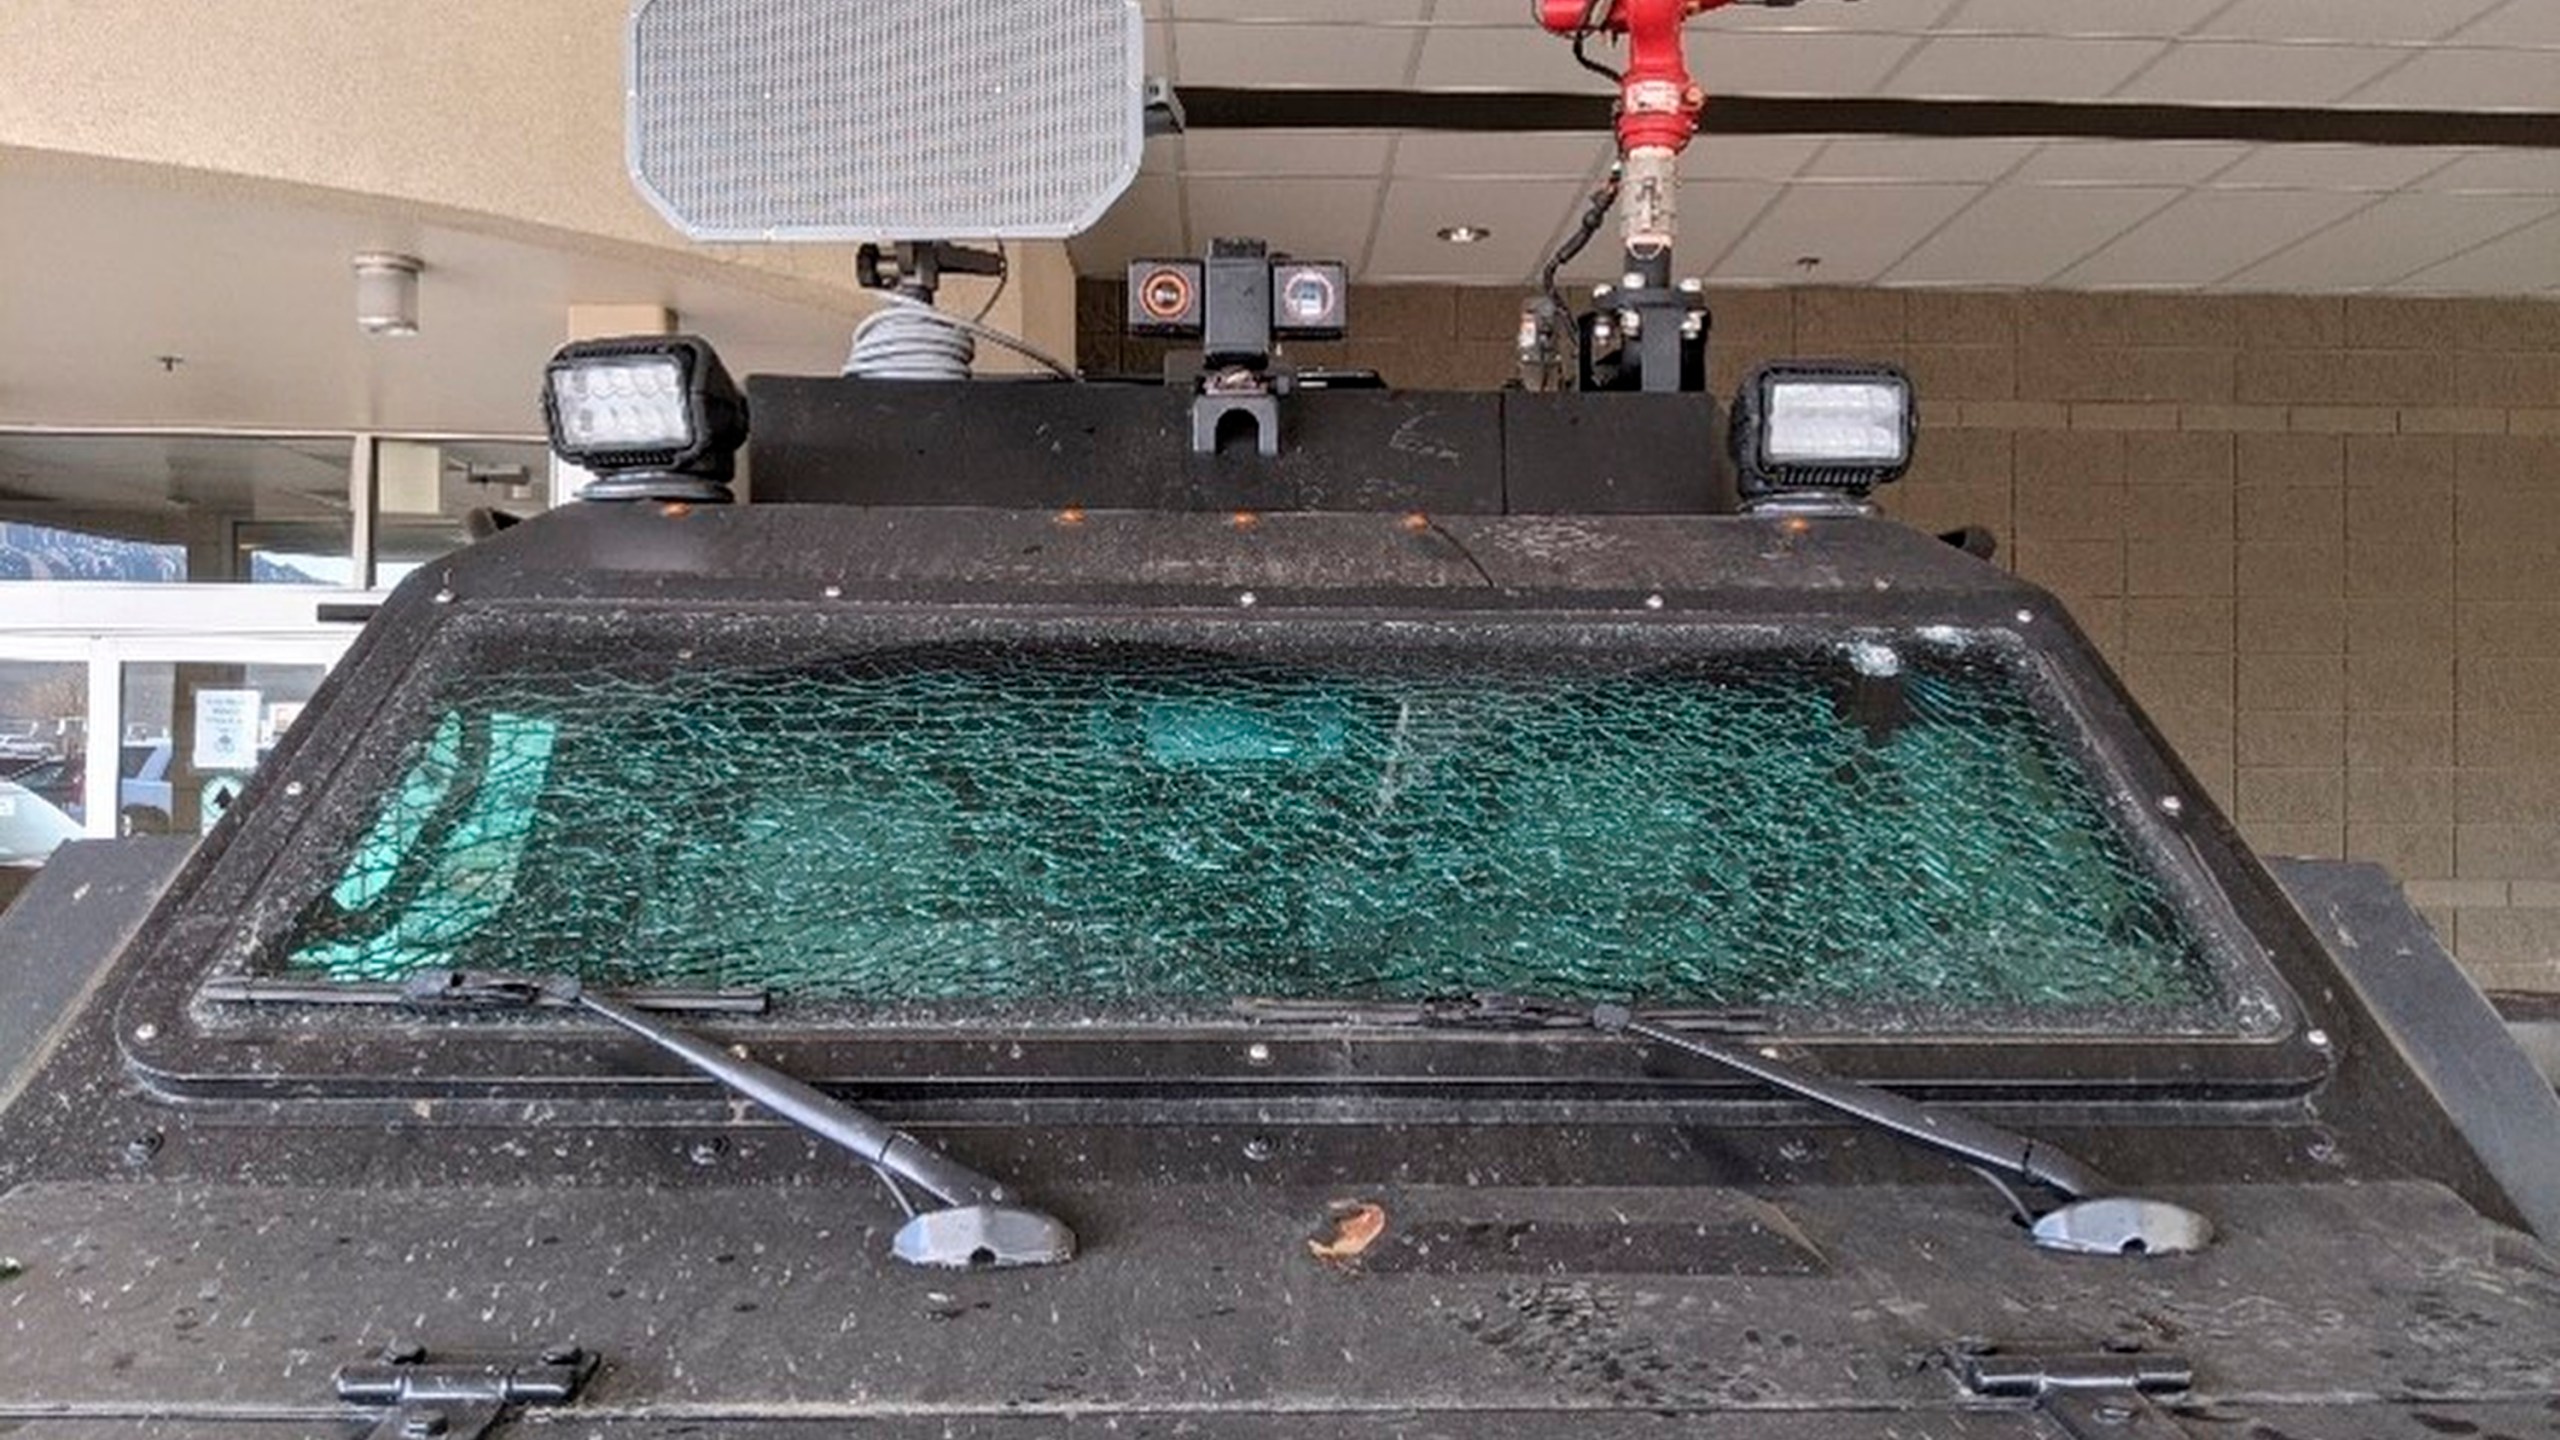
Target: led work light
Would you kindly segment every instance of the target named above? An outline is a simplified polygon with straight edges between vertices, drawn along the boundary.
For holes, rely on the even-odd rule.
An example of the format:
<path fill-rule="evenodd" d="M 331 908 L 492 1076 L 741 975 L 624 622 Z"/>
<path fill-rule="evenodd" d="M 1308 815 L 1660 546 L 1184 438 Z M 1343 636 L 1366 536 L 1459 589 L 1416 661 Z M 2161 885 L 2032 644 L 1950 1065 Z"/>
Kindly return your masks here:
<path fill-rule="evenodd" d="M 746 401 L 708 343 L 696 336 L 650 336 L 575 342 L 559 350 L 546 369 L 543 403 L 552 449 L 562 459 L 595 475 L 579 494 L 587 500 L 675 500 L 718 503 L 730 501 L 735 454 L 749 434 Z"/>
<path fill-rule="evenodd" d="M 1875 486 L 1900 478 L 1911 462 L 1917 413 L 1906 374 L 1892 366 L 1833 362 L 1780 362 L 1761 367 L 1746 379 L 1733 407 L 1732 439 L 1741 498 L 1752 507 L 1859 504 Z"/>

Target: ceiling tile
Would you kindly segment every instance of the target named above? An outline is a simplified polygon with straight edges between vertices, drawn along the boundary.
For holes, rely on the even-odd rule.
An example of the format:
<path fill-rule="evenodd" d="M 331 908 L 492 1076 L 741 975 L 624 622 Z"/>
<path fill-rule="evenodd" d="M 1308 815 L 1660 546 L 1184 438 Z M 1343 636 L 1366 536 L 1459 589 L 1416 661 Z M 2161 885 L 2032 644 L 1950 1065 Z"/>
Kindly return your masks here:
<path fill-rule="evenodd" d="M 2479 247 L 2402 280 L 2391 289 L 2428 293 L 2525 294 L 2560 287 L 2560 215 Z"/>
<path fill-rule="evenodd" d="M 2560 195 L 2560 151 L 2497 150 L 2474 153 L 2425 178 L 2418 187 L 2430 191 Z"/>
<path fill-rule="evenodd" d="M 1705 178 L 1782 179 L 1795 175 L 1827 143 L 1824 137 L 1790 136 L 1723 136 L 1710 134 L 1699 136 L 1682 156 L 1681 173 L 1686 181 Z"/>
<path fill-rule="evenodd" d="M 2560 46 L 2560 6 L 2555 6 L 2548 0 L 2507 0 L 2506 4 L 2452 38 L 2458 43 L 2509 46 Z"/>
<path fill-rule="evenodd" d="M 1505 28 L 1436 26 L 1424 32 L 1415 84 L 1425 88 L 1452 89 L 1507 88 L 1548 91 L 1605 93 L 1606 83 L 1574 63 L 1568 41 L 1524 22 Z"/>
<path fill-rule="evenodd" d="M 1748 32 L 1709 33 L 1693 26 L 1689 53 L 1692 70 L 1711 97 L 1722 94 L 1841 96 L 1867 94 L 1919 43 L 1908 36 L 1843 33 L 1812 42 L 1798 35 Z"/>
<path fill-rule="evenodd" d="M 1404 134 L 1396 146 L 1394 169 L 1399 177 L 1467 177 L 1571 180 L 1578 187 L 1596 175 L 1616 148 L 1609 136 L 1575 133 L 1526 133 L 1501 135 L 1413 132 Z"/>
<path fill-rule="evenodd" d="M 2198 183 L 2251 154 L 2251 146 L 2222 142 L 2071 141 L 2048 144 L 2016 173 L 2014 180 L 2033 183 Z"/>
<path fill-rule="evenodd" d="M 1263 177 L 1381 177 L 1396 143 L 1391 133 L 1379 131 L 1316 131 L 1280 130 L 1246 131 L 1203 130 L 1188 134 L 1182 139 L 1184 173 L 1196 176 Z"/>
<path fill-rule="evenodd" d="M 2544 198 L 2508 196 L 2453 196 L 2412 193 L 2388 199 L 2229 279 L 2228 287 L 2257 290 L 2348 289 L 2382 286 L 2529 224 L 2559 208 Z"/>
<path fill-rule="evenodd" d="M 1435 27 L 1463 26 L 1540 29 L 1525 0 L 1434 0 L 1429 8 L 1428 23 Z"/>
<path fill-rule="evenodd" d="M 1171 176 L 1142 174 L 1097 224 L 1070 242 L 1071 256 L 1080 274 L 1119 274 L 1129 259 L 1192 254 L 1183 232 L 1181 194 L 1178 184 Z"/>
<path fill-rule="evenodd" d="M 1459 181 L 1420 179 L 1395 181 L 1388 187 L 1375 241 L 1361 276 L 1364 281 L 1475 277 L 1514 282 L 1532 273 L 1545 257 L 1568 213 L 1581 208 L 1581 182 Z M 1437 238 L 1437 230 L 1461 222 L 1490 230 L 1487 240 L 1466 246 L 1451 245 Z"/>
<path fill-rule="evenodd" d="M 1930 40 L 1882 86 L 1882 94 L 1939 98 L 2029 98 L 2082 99 L 2109 94 L 2162 51 L 2164 42 L 2146 39 L 2058 39 L 1994 36 L 1948 36 Z"/>
<path fill-rule="evenodd" d="M 1828 285 L 1871 282 L 1982 191 L 1982 187 L 1964 185 L 1792 185 L 1715 267 L 1716 277 L 1737 280 L 1817 280 Z M 1797 262 L 1807 256 L 1820 257 L 1821 265 L 1808 274 Z"/>
<path fill-rule="evenodd" d="M 2406 52 L 2371 46 L 2281 45 L 2240 42 L 2184 42 L 2112 93 L 2118 99 L 2194 103 L 2321 105 L 2340 99 L 2406 58 Z"/>
<path fill-rule="evenodd" d="M 1934 32 L 1955 9 L 1961 0 L 1860 0 L 1855 5 L 1775 6 L 1735 5 L 1719 11 L 1699 23 L 1709 30 L 1776 32 L 1799 34 L 1854 32 L 1876 34 L 1924 35 Z"/>
<path fill-rule="evenodd" d="M 1403 22 L 1421 19 L 1423 0 L 1169 0 L 1170 11 L 1177 20 L 1261 20 L 1304 23 L 1321 22 Z"/>
<path fill-rule="evenodd" d="M 1409 27 L 1213 23 L 1178 21 L 1173 26 L 1177 79 L 1191 85 L 1280 85 L 1385 88 L 1405 85 L 1422 31 Z"/>
<path fill-rule="evenodd" d="M 1369 180 L 1243 179 L 1192 179 L 1184 182 L 1192 249 L 1204 251 L 1213 238 L 1256 237 L 1269 241 L 1273 248 L 1308 257 L 1338 258 L 1356 264 L 1368 243 L 1378 184 Z"/>
<path fill-rule="evenodd" d="M 2332 223 L 2370 201 L 2369 197 L 2304 191 L 2205 191 L 2197 191 L 2157 214 L 2087 260 L 2055 278 L 2060 285 L 2094 287 L 2191 287 L 2211 284 Z"/>
<path fill-rule="evenodd" d="M 2169 37 L 2183 34 L 2222 7 L 2228 0 L 2082 0 L 1970 0 L 1950 18 L 1945 28 L 1953 30 L 1985 30 L 2024 35 L 2047 35 Z"/>
<path fill-rule="evenodd" d="M 2257 148 L 2249 157 L 2213 178 L 2214 187 L 2263 187 L 2382 192 L 2401 189 L 2459 159 L 2461 152 L 2451 149 L 2329 145 L 2270 145 Z"/>
<path fill-rule="evenodd" d="M 1883 277 L 1890 283 L 2033 285 L 2046 281 L 2179 198 L 2183 191 L 2169 187 L 2048 187 L 2011 184 L 1997 188 L 1922 245 Z"/>
<path fill-rule="evenodd" d="M 2037 148 L 2037 142 L 2018 140 L 1969 140 L 1859 137 L 1834 140 L 1798 174 L 1804 179 L 1903 182 L 1966 181 L 1988 182 L 2005 175 Z"/>
<path fill-rule="evenodd" d="M 2420 42 L 2443 38 L 2495 9 L 2501 0 L 2391 0 L 2387 3 L 2345 3 L 2341 0 L 2236 0 L 2235 5 L 2201 25 L 2196 34 L 2281 41 L 2324 40 Z"/>
<path fill-rule="evenodd" d="M 2345 98 L 2354 105 L 2415 108 L 2547 110 L 2560 103 L 2560 50 L 2506 50 L 2442 47 L 2416 54 L 2403 65 Z"/>

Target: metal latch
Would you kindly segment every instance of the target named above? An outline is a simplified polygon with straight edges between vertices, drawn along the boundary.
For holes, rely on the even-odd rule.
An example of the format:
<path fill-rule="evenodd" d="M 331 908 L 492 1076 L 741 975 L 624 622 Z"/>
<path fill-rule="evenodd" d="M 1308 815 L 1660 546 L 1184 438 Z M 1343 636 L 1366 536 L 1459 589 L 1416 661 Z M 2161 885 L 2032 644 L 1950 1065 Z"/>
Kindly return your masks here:
<path fill-rule="evenodd" d="M 388 1407 L 388 1411 L 368 1433 L 368 1440 L 481 1440 L 511 1407 L 563 1405 L 572 1402 L 598 1366 L 595 1354 L 570 1346 L 547 1348 L 530 1357 L 521 1353 L 460 1352 L 434 1355 L 416 1345 L 387 1350 L 378 1362 L 343 1366 L 334 1377 L 339 1398 L 364 1407 Z"/>
<path fill-rule="evenodd" d="M 1989 1350 L 1957 1356 L 1957 1373 L 1970 1392 L 1982 1397 L 2033 1400 L 2076 1440 L 2185 1440 L 2186 1431 L 2152 1403 L 2155 1397 L 2183 1394 L 2193 1385 L 2193 1367 L 2181 1357 L 2136 1351 L 2057 1354 L 2011 1353 Z"/>

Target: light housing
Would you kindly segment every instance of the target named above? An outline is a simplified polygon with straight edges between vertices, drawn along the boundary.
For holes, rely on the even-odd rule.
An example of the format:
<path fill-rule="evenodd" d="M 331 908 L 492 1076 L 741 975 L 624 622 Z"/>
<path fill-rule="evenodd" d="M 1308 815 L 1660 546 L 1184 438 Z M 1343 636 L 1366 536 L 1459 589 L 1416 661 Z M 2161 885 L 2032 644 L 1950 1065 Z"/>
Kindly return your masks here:
<path fill-rule="evenodd" d="M 592 500 L 645 499 L 727 502 L 737 453 L 750 433 L 746 400 L 707 341 L 692 335 L 650 335 L 574 342 L 557 352 L 546 368 L 542 399 L 551 446 L 561 459 L 595 474 L 580 496 Z"/>
<path fill-rule="evenodd" d="M 1795 500 L 1862 500 L 1875 486 L 1897 480 L 1909 467 L 1916 436 L 1916 405 L 1908 375 L 1891 365 L 1842 361 L 1786 361 L 1762 366 L 1745 379 L 1733 408 L 1732 445 L 1740 494 L 1746 504 L 1761 505 Z"/>

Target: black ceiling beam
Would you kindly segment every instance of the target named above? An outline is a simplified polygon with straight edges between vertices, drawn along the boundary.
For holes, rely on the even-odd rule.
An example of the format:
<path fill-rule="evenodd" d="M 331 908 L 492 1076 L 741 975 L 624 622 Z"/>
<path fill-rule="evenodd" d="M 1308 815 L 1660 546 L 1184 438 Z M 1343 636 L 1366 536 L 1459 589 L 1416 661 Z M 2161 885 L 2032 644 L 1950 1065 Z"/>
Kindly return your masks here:
<path fill-rule="evenodd" d="M 2105 139 L 2143 141 L 2233 141 L 2245 143 L 2560 149 L 2560 112 L 2505 112 L 1865 97 L 1812 98 L 1727 95 L 1714 98 L 1702 117 L 1702 132 L 1719 135 L 1866 135 L 1953 138 Z M 1565 92 L 1481 92 L 1255 87 L 1180 87 L 1179 94 L 1189 128 L 1197 130 L 1356 129 L 1497 133 L 1576 131 L 1604 134 L 1613 126 L 1613 97 Z"/>

